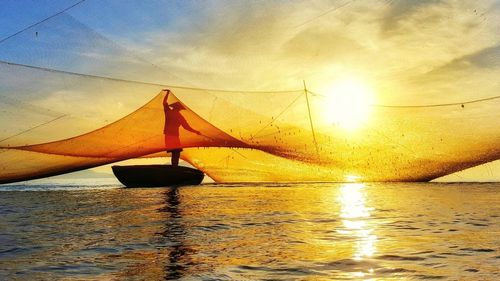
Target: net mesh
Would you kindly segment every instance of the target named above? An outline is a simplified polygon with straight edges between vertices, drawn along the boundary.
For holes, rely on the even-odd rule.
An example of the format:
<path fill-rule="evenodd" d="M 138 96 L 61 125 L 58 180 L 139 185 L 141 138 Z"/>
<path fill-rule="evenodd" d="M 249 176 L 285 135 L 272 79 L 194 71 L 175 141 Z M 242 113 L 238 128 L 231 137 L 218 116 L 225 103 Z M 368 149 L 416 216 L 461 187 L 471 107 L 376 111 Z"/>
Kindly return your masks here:
<path fill-rule="evenodd" d="M 133 158 L 165 155 L 171 149 L 184 148 L 182 158 L 219 182 L 274 181 L 336 181 L 355 180 L 378 181 L 426 181 L 500 158 L 500 99 L 496 95 L 500 86 L 498 80 L 500 58 L 498 46 L 487 49 L 480 66 L 457 60 L 451 70 L 444 67 L 407 79 L 395 75 L 401 70 L 395 70 L 379 88 L 380 95 L 402 101 L 417 97 L 418 102 L 390 105 L 367 103 L 361 111 L 324 90 L 316 91 L 301 89 L 286 91 L 246 91 L 203 89 L 195 86 L 228 75 L 240 78 L 230 66 L 222 76 L 210 76 L 211 65 L 195 73 L 200 76 L 196 83 L 182 79 L 192 70 L 152 62 L 151 55 L 135 48 L 133 42 L 141 33 L 136 30 L 128 30 L 127 40 L 113 35 L 113 28 L 91 27 L 76 9 L 92 10 L 92 5 L 81 1 L 70 7 L 60 6 L 52 8 L 56 12 L 37 16 L 38 20 L 0 36 L 0 177 L 2 183 L 44 177 L 88 168 Z M 492 34 L 487 32 L 495 23 L 482 20 L 482 32 L 474 35 L 479 38 L 491 38 Z M 111 27 L 132 26 L 144 17 L 126 24 L 123 18 L 106 20 Z M 261 73 L 247 79 L 258 86 Z M 292 72 L 286 79 L 297 81 L 297 73 Z M 249 63 L 230 60 L 229 66 Z M 294 27 L 305 29 L 310 22 L 305 22 Z M 143 7 L 143 15 L 152 12 L 151 8 Z M 339 7 L 346 9 L 353 6 L 340 3 Z M 228 84 L 237 88 L 238 82 Z M 393 5 L 385 3 L 381 7 Z"/>

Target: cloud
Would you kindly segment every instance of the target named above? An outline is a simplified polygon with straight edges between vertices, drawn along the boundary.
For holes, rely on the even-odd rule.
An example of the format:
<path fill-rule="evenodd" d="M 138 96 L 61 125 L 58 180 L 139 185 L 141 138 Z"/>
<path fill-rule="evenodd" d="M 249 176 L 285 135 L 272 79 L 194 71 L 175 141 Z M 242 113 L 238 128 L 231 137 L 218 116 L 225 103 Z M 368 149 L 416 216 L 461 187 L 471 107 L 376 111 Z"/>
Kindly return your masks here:
<path fill-rule="evenodd" d="M 487 70 L 492 70 L 500 67 L 500 45 L 493 45 L 495 46 L 485 48 L 479 51 L 457 58 L 450 62 L 432 71 L 435 72 L 440 72 L 448 70 L 460 69 L 475 66 L 473 67 L 483 68 Z"/>
<path fill-rule="evenodd" d="M 401 20 L 402 21 L 411 16 L 420 9 L 443 2 L 442 0 L 421 0 L 417 1 L 411 0 L 400 0 L 398 1 L 391 1 L 388 11 L 383 16 L 381 20 L 381 28 L 382 32 L 390 33 L 396 30 L 400 27 Z"/>
<path fill-rule="evenodd" d="M 445 102 L 451 100 L 457 101 L 460 100 L 464 101 L 479 98 L 483 98 L 497 95 L 500 88 L 500 83 L 497 78 L 500 74 L 500 45 L 495 45 L 457 58 L 431 69 L 431 70 L 420 75 L 415 76 L 409 80 L 409 87 L 423 95 L 433 96 Z"/>

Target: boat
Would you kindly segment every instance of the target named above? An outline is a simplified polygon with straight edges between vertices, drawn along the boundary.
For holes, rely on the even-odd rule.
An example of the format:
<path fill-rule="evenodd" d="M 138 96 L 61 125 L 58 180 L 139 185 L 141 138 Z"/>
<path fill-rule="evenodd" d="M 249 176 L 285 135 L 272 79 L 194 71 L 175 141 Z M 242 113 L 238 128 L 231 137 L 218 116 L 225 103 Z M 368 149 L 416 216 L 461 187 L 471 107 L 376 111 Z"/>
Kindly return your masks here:
<path fill-rule="evenodd" d="M 174 186 L 199 185 L 202 181 L 204 177 L 204 173 L 201 171 L 196 169 L 183 166 L 177 166 L 157 164 L 155 165 L 137 165 L 117 166 L 119 165 L 112 166 L 113 173 L 120 182 L 127 187 L 159 187 Z"/>

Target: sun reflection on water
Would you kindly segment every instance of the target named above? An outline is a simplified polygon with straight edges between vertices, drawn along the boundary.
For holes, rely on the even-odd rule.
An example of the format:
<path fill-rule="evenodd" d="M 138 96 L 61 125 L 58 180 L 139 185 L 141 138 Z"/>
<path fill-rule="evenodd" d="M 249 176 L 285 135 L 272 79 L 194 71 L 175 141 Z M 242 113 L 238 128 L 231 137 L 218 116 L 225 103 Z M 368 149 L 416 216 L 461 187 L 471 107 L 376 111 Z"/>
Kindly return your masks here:
<path fill-rule="evenodd" d="M 360 183 L 349 183 L 341 186 L 338 200 L 341 205 L 341 211 L 340 215 L 344 228 L 337 231 L 341 234 L 356 238 L 357 241 L 353 256 L 353 259 L 357 260 L 361 260 L 364 258 L 373 256 L 376 251 L 377 236 L 373 234 L 373 229 L 368 222 L 372 208 L 367 207 L 364 192 L 365 185 Z"/>

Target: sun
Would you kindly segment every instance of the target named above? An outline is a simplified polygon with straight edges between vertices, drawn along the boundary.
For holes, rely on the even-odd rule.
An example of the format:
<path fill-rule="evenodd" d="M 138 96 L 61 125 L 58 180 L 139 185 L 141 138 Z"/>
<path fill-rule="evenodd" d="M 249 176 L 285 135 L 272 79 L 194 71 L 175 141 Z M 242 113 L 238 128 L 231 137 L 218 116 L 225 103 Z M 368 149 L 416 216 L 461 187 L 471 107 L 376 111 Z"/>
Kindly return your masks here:
<path fill-rule="evenodd" d="M 331 83 L 322 94 L 324 98 L 322 102 L 322 120 L 328 124 L 332 124 L 341 128 L 348 130 L 353 130 L 358 129 L 368 121 L 374 98 L 374 93 L 372 89 L 365 81 L 354 78 L 346 78 L 344 79 L 336 80 Z"/>

